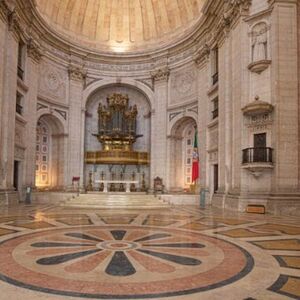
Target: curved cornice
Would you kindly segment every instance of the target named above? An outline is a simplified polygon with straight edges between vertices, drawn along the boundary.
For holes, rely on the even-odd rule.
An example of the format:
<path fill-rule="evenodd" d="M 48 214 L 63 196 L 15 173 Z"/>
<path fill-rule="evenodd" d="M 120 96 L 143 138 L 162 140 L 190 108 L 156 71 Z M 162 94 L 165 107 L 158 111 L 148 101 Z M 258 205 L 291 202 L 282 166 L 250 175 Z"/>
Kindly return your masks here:
<path fill-rule="evenodd" d="M 181 60 L 189 58 L 191 60 L 195 59 L 198 51 L 204 47 L 211 47 L 220 39 L 225 36 L 226 30 L 227 32 L 238 17 L 246 14 L 252 1 L 250 0 L 207 0 L 203 8 L 203 15 L 191 32 L 181 39 L 171 44 L 152 51 L 129 53 L 113 53 L 94 50 L 72 42 L 61 36 L 48 25 L 41 17 L 36 9 L 36 0 L 17 0 L 17 12 L 20 16 L 22 20 L 22 25 L 27 26 L 24 30 L 28 36 L 28 39 L 37 39 L 41 42 L 41 46 L 48 49 L 51 53 L 51 48 L 66 54 L 64 60 L 70 59 L 70 63 L 84 64 L 88 62 L 91 64 L 96 63 L 126 65 L 131 63 L 138 64 L 150 64 L 148 68 L 157 69 L 158 66 L 164 65 L 168 65 L 170 61 L 177 62 Z M 9 0 L 0 0 L 0 3 L 5 1 Z M 188 54 L 183 55 L 184 51 Z"/>

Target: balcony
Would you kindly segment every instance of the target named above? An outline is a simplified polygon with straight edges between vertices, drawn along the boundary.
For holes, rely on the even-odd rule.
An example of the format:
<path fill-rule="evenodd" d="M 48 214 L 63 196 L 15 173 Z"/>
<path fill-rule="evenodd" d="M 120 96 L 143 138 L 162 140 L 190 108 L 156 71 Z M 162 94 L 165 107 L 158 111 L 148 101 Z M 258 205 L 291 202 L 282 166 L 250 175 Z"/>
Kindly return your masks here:
<path fill-rule="evenodd" d="M 256 163 L 273 163 L 273 149 L 268 147 L 261 147 L 257 148 L 248 148 L 243 150 L 243 164 Z"/>
<path fill-rule="evenodd" d="M 242 162 L 243 166 L 241 166 L 245 169 L 248 169 L 255 177 L 259 177 L 261 175 L 262 171 L 268 169 L 272 169 L 273 167 L 273 149 L 268 147 L 259 147 L 255 148 L 248 148 L 243 150 L 243 158 Z"/>
<path fill-rule="evenodd" d="M 218 72 L 216 73 L 212 76 L 213 85 L 214 85 L 218 82 L 219 78 L 219 76 Z"/>

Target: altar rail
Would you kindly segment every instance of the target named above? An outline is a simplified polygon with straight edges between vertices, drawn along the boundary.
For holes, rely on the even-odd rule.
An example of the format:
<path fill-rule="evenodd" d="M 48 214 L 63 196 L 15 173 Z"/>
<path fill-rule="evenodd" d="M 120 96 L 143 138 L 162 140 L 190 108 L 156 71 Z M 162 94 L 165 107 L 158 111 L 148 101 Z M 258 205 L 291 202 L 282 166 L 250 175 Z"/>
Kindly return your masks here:
<path fill-rule="evenodd" d="M 91 152 L 93 151 L 89 151 L 85 153 L 85 162 L 88 164 L 117 164 L 148 165 L 150 161 L 149 153 L 145 152 L 140 152 L 130 151 L 126 152 L 122 151 L 99 151 Z"/>

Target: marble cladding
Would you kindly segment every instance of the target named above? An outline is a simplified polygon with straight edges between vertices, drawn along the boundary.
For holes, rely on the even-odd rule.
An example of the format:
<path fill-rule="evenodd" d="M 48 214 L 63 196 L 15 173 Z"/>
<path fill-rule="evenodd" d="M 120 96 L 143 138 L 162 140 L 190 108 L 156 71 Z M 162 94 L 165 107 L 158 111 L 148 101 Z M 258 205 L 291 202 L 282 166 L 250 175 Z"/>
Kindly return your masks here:
<path fill-rule="evenodd" d="M 195 50 L 194 45 L 180 53 L 172 54 L 172 65 L 167 54 L 158 60 L 143 62 L 137 59 L 136 64 L 130 66 L 116 62 L 113 67 L 90 60 L 60 55 L 57 48 L 57 57 L 51 57 L 49 50 L 37 66 L 27 56 L 24 81 L 17 83 L 17 41 L 13 33 L 1 18 L 0 23 L 0 63 L 4 66 L 0 70 L 0 129 L 0 189 L 11 190 L 13 182 L 13 161 L 16 154 L 22 163 L 21 186 L 34 185 L 34 127 L 40 116 L 52 116 L 52 127 L 56 139 L 61 139 L 61 143 L 53 143 L 53 156 L 60 166 L 58 183 L 60 188 L 70 188 L 72 176 L 81 176 L 81 186 L 87 183 L 83 181 L 91 167 L 84 168 L 83 155 L 85 150 L 98 150 L 100 145 L 92 135 L 97 129 L 97 101 L 105 102 L 106 95 L 115 92 L 127 93 L 133 104 L 137 104 L 139 109 L 138 132 L 144 136 L 135 143 L 136 150 L 151 152 L 151 166 L 147 177 L 150 185 L 155 176 L 163 177 L 167 189 L 176 186 L 171 159 L 175 157 L 178 164 L 182 162 L 182 145 L 175 148 L 168 142 L 175 125 L 184 127 L 187 116 L 194 119 L 198 124 L 200 164 L 200 186 L 209 189 L 211 202 L 219 205 L 221 198 L 237 209 L 244 209 L 244 204 L 239 205 L 239 195 L 249 195 L 247 202 L 254 195 L 280 195 L 283 199 L 292 193 L 297 197 L 299 190 L 299 104 L 300 84 L 298 72 L 299 50 L 299 34 L 296 30 L 299 26 L 299 8 L 296 1 L 263 1 L 253 0 L 250 9 L 250 15 L 245 18 L 239 18 L 223 39 L 219 41 L 219 82 L 213 86 L 213 56 L 209 55 L 198 65 L 191 63 L 191 57 Z M 260 173 L 252 172 L 241 167 L 242 149 L 253 146 L 253 133 L 267 132 L 267 146 L 274 149 L 274 168 Z M 260 22 L 267 24 L 267 57 L 271 62 L 265 70 L 259 74 L 247 69 L 253 58 L 253 27 Z M 268 124 L 249 127 L 241 110 L 247 104 L 253 101 L 256 96 L 265 101 L 274 105 L 274 112 Z M 15 117 L 15 97 L 17 85 L 24 95 L 24 113 L 22 127 Z M 215 127 L 209 127 L 212 121 L 211 102 L 215 96 L 219 96 L 219 114 Z M 217 162 L 219 166 L 218 195 L 213 194 L 214 183 L 213 166 Z M 158 71 L 164 70 L 165 75 L 159 81 L 157 76 L 151 77 L 154 68 Z M 23 144 L 24 158 L 21 157 L 19 149 L 19 143 Z M 76 69 L 67 68 L 70 62 L 76 64 Z M 175 57 L 181 57 L 180 65 L 176 65 Z M 213 160 L 208 152 L 214 150 Z M 46 45 L 45 50 L 55 46 Z M 272 11 L 265 10 L 272 6 Z"/>

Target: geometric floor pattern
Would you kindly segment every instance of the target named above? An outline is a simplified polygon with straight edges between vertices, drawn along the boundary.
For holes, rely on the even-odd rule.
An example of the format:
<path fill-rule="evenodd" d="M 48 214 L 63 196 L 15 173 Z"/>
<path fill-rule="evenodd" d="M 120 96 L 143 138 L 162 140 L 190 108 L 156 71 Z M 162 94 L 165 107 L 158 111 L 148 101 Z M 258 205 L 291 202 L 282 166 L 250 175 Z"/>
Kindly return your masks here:
<path fill-rule="evenodd" d="M 167 208 L 156 210 L 97 210 L 64 208 L 52 205 L 21 205 L 10 208 L 1 208 L 0 223 L 0 299 L 26 300 L 45 299 L 168 299 L 176 300 L 225 299 L 253 300 L 268 299 L 300 299 L 300 222 L 297 218 L 235 213 L 216 209 L 201 210 L 196 207 L 187 206 Z"/>

